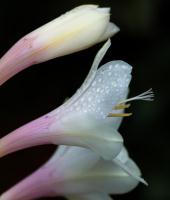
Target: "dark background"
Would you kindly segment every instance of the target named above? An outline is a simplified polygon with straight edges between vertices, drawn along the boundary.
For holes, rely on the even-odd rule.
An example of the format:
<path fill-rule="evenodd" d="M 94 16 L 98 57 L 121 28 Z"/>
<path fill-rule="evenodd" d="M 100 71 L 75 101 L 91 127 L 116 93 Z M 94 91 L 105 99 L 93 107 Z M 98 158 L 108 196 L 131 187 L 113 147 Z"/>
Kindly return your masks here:
<path fill-rule="evenodd" d="M 161 0 L 112 0 L 90 1 L 76 0 L 62 1 L 52 0 L 44 1 L 40 0 L 32 1 L 19 1 L 5 0 L 1 1 L 0 12 L 0 54 L 1 56 L 20 38 L 31 31 L 76 6 L 87 3 L 95 3 L 101 6 L 110 6 L 112 9 L 111 21 L 115 22 L 120 28 L 121 32 L 112 38 L 112 46 L 102 62 L 105 63 L 111 60 L 121 59 L 127 62 L 133 66 L 133 79 L 130 86 L 131 90 L 130 96 L 136 95 L 152 87 L 155 94 L 155 102 L 134 102 L 132 106 L 133 116 L 123 121 L 120 131 L 125 139 L 125 143 L 132 157 L 140 167 L 145 178 L 150 185 L 147 187 L 141 184 L 133 191 L 127 194 L 115 197 L 115 199 L 122 200 L 166 200 L 170 199 L 170 142 L 168 118 L 169 112 L 169 106 L 170 94 L 169 96 L 170 50 L 169 1 Z M 102 44 L 99 44 L 91 48 L 75 54 L 52 60 L 27 69 L 14 77 L 4 84 L 0 89 L 0 138 L 11 131 L 28 122 L 52 110 L 61 104 L 66 97 L 70 97 L 80 85 L 84 79 L 90 67 L 96 53 Z M 56 147 L 50 145 L 36 147 L 12 154 L 0 160 L 0 192 L 4 191 L 26 176 L 36 169 L 49 158 Z"/>

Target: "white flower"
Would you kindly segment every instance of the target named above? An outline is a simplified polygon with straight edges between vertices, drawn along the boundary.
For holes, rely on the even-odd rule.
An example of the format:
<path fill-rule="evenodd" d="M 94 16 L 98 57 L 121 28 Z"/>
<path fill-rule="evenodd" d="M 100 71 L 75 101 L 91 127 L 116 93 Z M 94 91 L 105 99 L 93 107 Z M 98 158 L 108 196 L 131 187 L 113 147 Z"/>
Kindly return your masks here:
<path fill-rule="evenodd" d="M 124 109 L 130 106 L 127 102 L 135 100 L 152 100 L 153 95 L 152 90 L 150 90 L 130 99 L 126 99 L 128 92 L 129 83 L 131 79 L 131 73 L 132 67 L 123 61 L 112 61 L 97 69 L 100 62 L 110 45 L 110 41 L 107 41 L 96 56 L 89 74 L 80 88 L 70 99 L 58 108 L 38 119 L 33 121 L 14 131 L 0 140 L 0 157 L 21 149 L 37 145 L 50 143 L 59 145 L 63 144 L 77 147 L 60 146 L 59 149 L 49 161 L 33 174 L 0 196 L 0 200 L 30 200 L 38 197 L 62 195 L 72 200 L 92 200 L 99 199 L 110 200 L 109 194 L 119 194 L 127 192 L 134 188 L 140 181 L 147 184 L 140 176 L 140 171 L 133 161 L 130 159 L 126 150 L 123 146 L 123 139 L 117 130 L 121 122 L 122 117 L 131 115 L 131 113 L 124 113 Z"/>
<path fill-rule="evenodd" d="M 128 192 L 136 187 L 139 182 L 123 170 L 115 163 L 111 161 L 106 161 L 102 159 L 95 153 L 87 149 L 82 148 L 78 147 L 74 147 L 60 146 L 58 150 L 54 154 L 50 160 L 31 175 L 3 194 L 0 198 L 0 200 L 29 200 L 41 197 L 50 196 L 65 196 L 71 200 L 111 200 L 108 194 L 122 194 Z M 131 169 L 136 176 L 140 176 L 140 170 L 133 161 L 129 158 L 127 153 L 124 147 L 122 151 L 120 157 L 124 164 L 123 165 Z"/>
<path fill-rule="evenodd" d="M 0 200 L 29 200 L 41 197 L 50 196 L 64 196 L 71 200 L 111 200 L 109 194 L 120 194 L 128 192 L 134 188 L 140 182 L 147 184 L 141 177 L 140 171 L 136 164 L 129 158 L 128 153 L 123 144 L 123 139 L 121 135 L 118 131 L 122 118 L 130 115 L 133 113 L 124 113 L 125 109 L 130 107 L 129 101 L 138 100 L 152 100 L 153 94 L 151 89 L 133 98 L 127 99 L 132 68 L 130 65 L 122 61 L 112 61 L 104 65 L 98 69 L 99 64 L 110 45 L 109 39 L 97 54 L 87 77 L 78 91 L 66 102 L 58 108 L 51 112 L 17 129 L 0 140 L 0 157 L 16 151 L 36 145 L 49 144 L 61 145 L 49 161 L 32 174 L 0 196 Z M 0 85 L 20 71 L 28 66 L 71 53 L 87 48 L 96 43 L 106 39 L 118 31 L 118 28 L 113 24 L 109 22 L 109 8 L 99 8 L 94 5 L 86 5 L 78 7 L 27 35 L 14 45 L 4 56 L 0 61 Z"/>
<path fill-rule="evenodd" d="M 102 66 L 101 68 L 97 69 L 99 63 L 106 52 L 110 44 L 109 40 L 97 54 L 89 74 L 80 89 L 76 93 L 76 94 L 60 107 L 38 119 L 33 121 L 14 131 L 0 140 L 0 155 L 1 157 L 12 152 L 25 148 L 37 145 L 45 144 L 49 144 L 77 146 L 89 148 L 107 160 L 113 160 L 120 152 L 123 145 L 123 141 L 122 137 L 117 130 L 123 116 L 128 116 L 131 114 L 123 113 L 124 108 L 128 107 L 129 105 L 123 102 L 127 102 L 126 97 L 127 96 L 129 83 L 131 79 L 131 71 L 132 67 L 123 61 L 112 61 Z M 149 100 L 152 95 L 151 91 L 149 91 L 141 97 L 141 95 L 130 100 L 141 98 Z"/>
<path fill-rule="evenodd" d="M 19 40 L 0 60 L 0 86 L 11 77 L 22 70 L 34 64 L 40 63 L 56 57 L 62 56 L 85 49 L 112 36 L 119 31 L 118 27 L 114 23 L 109 22 L 110 18 L 110 8 L 100 8 L 96 5 L 84 5 L 76 8 L 59 17 L 39 28 L 28 34 Z"/>
<path fill-rule="evenodd" d="M 111 62 L 105 65 L 98 70 L 97 69 L 99 63 L 110 45 L 110 41 L 108 41 L 98 53 L 95 59 L 89 74 L 81 87 L 72 98 L 55 110 L 48 114 L 16 130 L 0 140 L 0 155 L 2 156 L 17 150 L 36 145 L 49 143 L 70 145 L 86 147 L 91 149 L 98 153 L 107 159 L 114 158 L 120 151 L 123 144 L 123 140 L 121 136 L 117 131 L 120 122 L 120 118 L 111 118 L 107 117 L 108 113 L 111 111 L 113 106 L 117 104 L 119 100 L 125 99 L 127 94 L 128 86 L 131 76 L 130 74 L 131 70 L 130 66 L 122 62 Z M 105 147 L 105 143 L 107 143 L 107 148 Z M 115 112 L 120 112 L 119 110 Z"/>

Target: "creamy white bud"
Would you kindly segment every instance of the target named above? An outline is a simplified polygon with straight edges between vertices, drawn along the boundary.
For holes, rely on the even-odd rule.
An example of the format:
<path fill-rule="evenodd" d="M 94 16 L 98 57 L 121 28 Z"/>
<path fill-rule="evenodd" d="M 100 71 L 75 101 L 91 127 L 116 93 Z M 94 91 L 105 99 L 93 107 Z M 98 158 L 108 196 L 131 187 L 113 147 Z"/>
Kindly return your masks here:
<path fill-rule="evenodd" d="M 17 73 L 26 68 L 32 65 L 46 61 L 51 59 L 69 54 L 85 49 L 114 35 L 118 31 L 117 27 L 109 22 L 110 18 L 110 8 L 99 8 L 95 5 L 84 5 L 76 8 L 70 11 L 39 28 L 28 34 L 19 40 L 0 60 L 0 85 L 1 85 L 10 78 Z"/>

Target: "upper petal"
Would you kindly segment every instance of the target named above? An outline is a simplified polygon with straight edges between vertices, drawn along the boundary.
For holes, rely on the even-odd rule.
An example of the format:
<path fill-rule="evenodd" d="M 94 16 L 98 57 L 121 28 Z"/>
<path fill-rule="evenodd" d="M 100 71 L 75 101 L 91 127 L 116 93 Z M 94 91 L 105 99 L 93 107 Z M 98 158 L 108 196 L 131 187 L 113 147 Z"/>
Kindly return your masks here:
<path fill-rule="evenodd" d="M 120 120 L 120 117 L 110 118 L 107 117 L 108 113 L 111 112 L 114 106 L 127 97 L 129 84 L 131 79 L 131 73 L 132 67 L 128 64 L 122 61 L 112 61 L 107 63 L 100 68 L 97 72 L 94 79 L 90 83 L 86 89 L 73 101 L 69 104 L 58 109 L 51 113 L 55 115 L 57 119 L 62 120 L 66 117 L 70 116 L 71 117 L 78 113 L 84 116 L 90 115 L 97 119 L 104 120 L 102 121 L 108 123 L 112 126 L 118 127 L 118 124 Z M 123 110 L 116 110 L 113 112 L 118 113 L 123 112 Z"/>
<path fill-rule="evenodd" d="M 64 109 L 71 106 L 82 94 L 83 96 L 83 94 L 90 86 L 94 80 L 97 72 L 97 70 L 101 61 L 109 48 L 111 45 L 111 43 L 110 38 L 102 47 L 97 53 L 94 59 L 93 63 L 89 72 L 86 78 L 81 86 L 72 97 L 67 100 L 64 104 L 60 106 L 60 108 L 56 108 L 58 109 L 53 112 L 55 113 L 57 110 L 57 112 L 62 108 L 64 108 Z"/>
<path fill-rule="evenodd" d="M 56 151 L 54 155 L 46 165 L 46 166 L 53 166 L 52 168 L 50 167 L 49 168 L 53 169 L 53 178 L 56 179 L 54 188 L 56 188 L 56 195 L 59 191 L 62 195 L 69 196 L 79 196 L 90 193 L 96 193 L 115 194 L 119 194 L 128 192 L 136 187 L 139 181 L 130 175 L 115 163 L 111 161 L 106 161 L 100 158 L 100 156 L 93 152 L 87 149 L 78 147 L 70 147 L 66 149 L 63 145 L 62 147 L 59 147 L 59 151 Z M 140 171 L 137 165 L 129 158 L 124 159 L 124 164 L 133 171 L 133 173 L 139 176 L 141 175 Z M 58 191 L 58 182 L 57 177 L 61 177 L 59 183 L 63 186 Z M 86 199 L 91 197 L 91 196 Z"/>
<path fill-rule="evenodd" d="M 55 154 L 50 162 L 55 166 L 56 163 L 60 163 L 56 169 L 56 173 L 62 174 L 64 183 L 61 181 L 63 188 L 63 192 L 60 190 L 61 193 L 65 193 L 66 196 L 93 193 L 118 194 L 125 193 L 131 190 L 136 187 L 139 181 L 134 178 L 125 171 L 115 163 L 111 161 L 106 161 L 102 159 L 96 154 L 86 149 L 75 147 L 70 147 L 63 155 L 59 157 L 55 160 L 57 153 Z M 133 171 L 133 173 L 139 176 L 141 175 L 140 171 L 136 164 L 132 160 L 128 158 L 124 164 Z"/>

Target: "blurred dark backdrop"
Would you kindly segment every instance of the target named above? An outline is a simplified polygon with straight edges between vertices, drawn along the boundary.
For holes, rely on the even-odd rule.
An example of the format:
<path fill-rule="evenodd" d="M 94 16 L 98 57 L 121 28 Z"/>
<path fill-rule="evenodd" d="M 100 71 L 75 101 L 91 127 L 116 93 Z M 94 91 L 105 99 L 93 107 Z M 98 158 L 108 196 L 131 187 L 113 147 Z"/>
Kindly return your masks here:
<path fill-rule="evenodd" d="M 102 62 L 119 59 L 126 61 L 133 66 L 133 79 L 130 86 L 131 90 L 130 96 L 138 94 L 152 87 L 155 93 L 155 102 L 134 102 L 132 108 L 134 115 L 123 121 L 120 131 L 125 139 L 125 143 L 132 157 L 140 167 L 146 180 L 148 181 L 150 187 L 146 187 L 141 184 L 133 191 L 127 194 L 115 197 L 115 199 L 124 200 L 166 200 L 170 199 L 170 148 L 168 119 L 170 94 L 169 96 L 170 51 L 169 0 L 99 0 L 94 1 L 76 0 L 63 1 L 52 0 L 44 1 L 40 0 L 32 1 L 5 0 L 1 1 L 0 12 L 0 54 L 1 56 L 20 38 L 29 32 L 60 15 L 64 12 L 72 8 L 81 4 L 94 3 L 103 6 L 109 6 L 112 10 L 111 20 L 119 26 L 121 30 L 112 40 L 112 46 Z M 11 79 L 0 88 L 0 138 L 20 126 L 50 111 L 60 105 L 65 99 L 73 94 L 83 81 L 90 67 L 96 53 L 102 44 L 97 45 L 84 51 L 43 63 L 25 70 Z M 36 147 L 12 154 L 0 160 L 0 192 L 2 192 L 32 172 L 48 159 L 55 149 L 54 145 Z"/>

